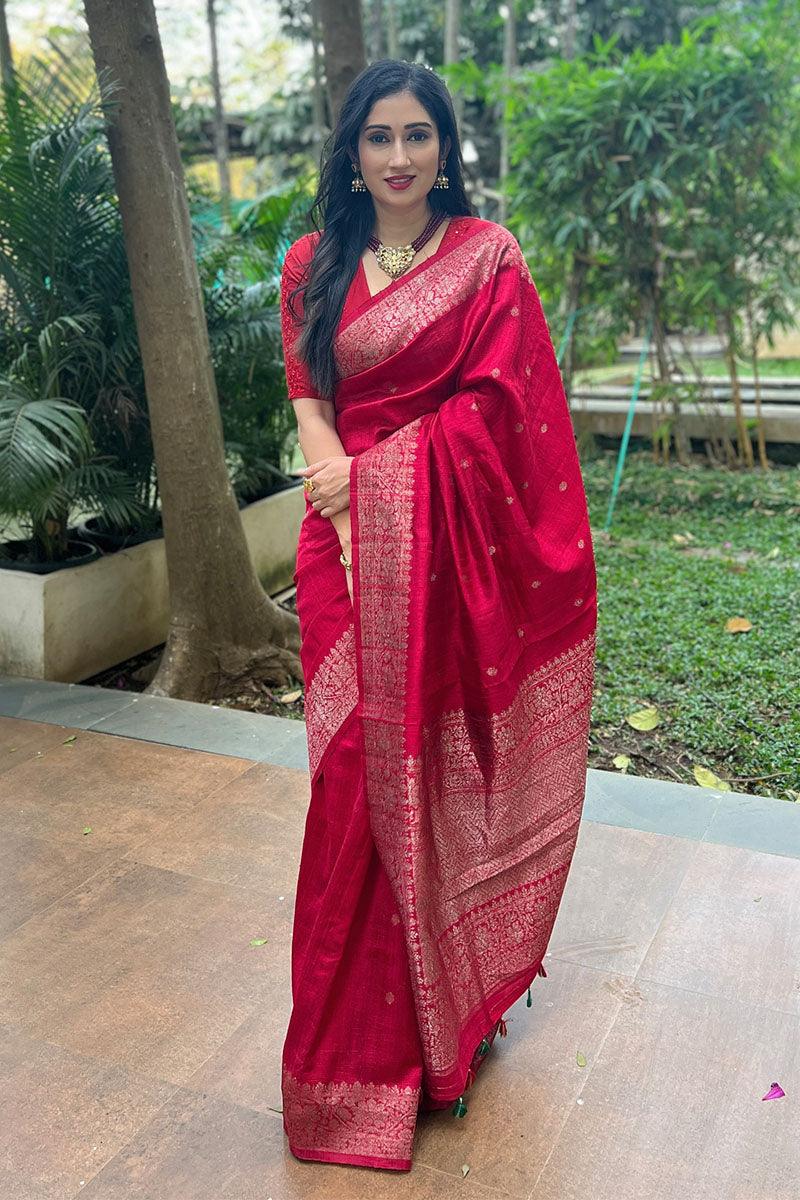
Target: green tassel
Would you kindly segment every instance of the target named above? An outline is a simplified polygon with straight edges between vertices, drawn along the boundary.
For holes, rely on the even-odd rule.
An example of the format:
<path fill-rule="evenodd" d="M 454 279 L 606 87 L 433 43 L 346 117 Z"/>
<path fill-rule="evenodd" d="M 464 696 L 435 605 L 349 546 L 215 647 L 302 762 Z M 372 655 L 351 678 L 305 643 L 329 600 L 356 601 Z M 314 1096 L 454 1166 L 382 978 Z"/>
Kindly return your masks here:
<path fill-rule="evenodd" d="M 490 1048 L 490 1044 L 485 1037 L 481 1042 L 478 1048 L 478 1053 L 480 1057 L 484 1056 L 489 1052 Z"/>
<path fill-rule="evenodd" d="M 527 995 L 526 1007 L 531 1007 L 532 1005 L 531 989 L 529 985 Z"/>
<path fill-rule="evenodd" d="M 467 1105 L 464 1103 L 463 1095 L 458 1098 L 452 1111 L 452 1114 L 457 1117 L 463 1118 L 467 1112 Z"/>

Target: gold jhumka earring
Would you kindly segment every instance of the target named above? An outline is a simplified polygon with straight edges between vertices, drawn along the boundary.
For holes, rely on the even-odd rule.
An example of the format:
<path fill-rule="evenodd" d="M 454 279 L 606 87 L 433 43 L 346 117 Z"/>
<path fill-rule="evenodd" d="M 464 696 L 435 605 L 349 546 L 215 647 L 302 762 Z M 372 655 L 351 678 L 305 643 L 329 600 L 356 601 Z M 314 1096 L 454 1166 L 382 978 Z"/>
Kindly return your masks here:
<path fill-rule="evenodd" d="M 364 180 L 360 173 L 360 166 L 354 162 L 351 165 L 355 174 L 351 182 L 351 192 L 363 192 L 367 190 Z"/>

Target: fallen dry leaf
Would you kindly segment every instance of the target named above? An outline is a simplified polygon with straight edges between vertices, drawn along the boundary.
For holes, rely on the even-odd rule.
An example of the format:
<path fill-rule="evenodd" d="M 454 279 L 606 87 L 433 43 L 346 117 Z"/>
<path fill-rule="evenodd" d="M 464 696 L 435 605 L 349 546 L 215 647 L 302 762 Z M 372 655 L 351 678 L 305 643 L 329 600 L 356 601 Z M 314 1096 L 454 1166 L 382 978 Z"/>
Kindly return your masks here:
<path fill-rule="evenodd" d="M 727 632 L 732 633 L 749 632 L 753 627 L 750 621 L 745 618 L 739 617 L 735 617 L 728 620 L 725 627 Z"/>
<path fill-rule="evenodd" d="M 692 768 L 693 775 L 700 786 L 725 791 L 731 791 L 731 785 L 726 781 L 721 779 L 714 773 L 710 770 L 700 765 L 693 765 Z"/>
<path fill-rule="evenodd" d="M 625 719 L 628 724 L 638 731 L 648 731 L 654 729 L 660 722 L 660 718 L 656 706 L 649 706 L 628 715 Z"/>

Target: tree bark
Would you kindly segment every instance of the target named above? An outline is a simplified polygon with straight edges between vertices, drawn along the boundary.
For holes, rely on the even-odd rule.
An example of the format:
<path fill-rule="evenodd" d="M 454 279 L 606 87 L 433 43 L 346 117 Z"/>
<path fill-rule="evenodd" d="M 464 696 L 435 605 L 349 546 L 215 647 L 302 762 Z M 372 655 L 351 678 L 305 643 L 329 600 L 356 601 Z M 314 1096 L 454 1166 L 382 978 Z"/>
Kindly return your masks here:
<path fill-rule="evenodd" d="M 579 306 L 588 269 L 588 264 L 581 258 L 573 255 L 572 266 L 569 276 L 568 285 L 565 297 L 565 310 L 563 314 L 565 323 L 569 321 L 570 316 Z M 562 376 L 567 397 L 571 401 L 571 395 L 576 363 L 575 344 L 576 344 L 575 323 L 573 323 L 571 334 L 566 349 L 566 357 L 562 367 Z"/>
<path fill-rule="evenodd" d="M 384 56 L 385 22 L 383 0 L 372 0 L 370 8 L 370 61 L 376 61 Z"/>
<path fill-rule="evenodd" d="M 323 73 L 323 57 L 321 41 L 320 0 L 311 0 L 311 9 L 312 83 L 312 112 L 314 152 L 318 170 L 321 164 L 321 154 L 326 128 L 324 94 L 322 77 Z"/>
<path fill-rule="evenodd" d="M 227 218 L 229 214 L 231 193 L 229 163 L 227 126 L 224 113 L 219 62 L 216 16 L 216 0 L 207 0 L 207 19 L 210 41 L 211 71 L 210 70 L 214 107 L 214 142 L 223 212 Z"/>
<path fill-rule="evenodd" d="M 500 198 L 498 204 L 498 222 L 506 223 L 508 209 L 508 197 L 505 191 L 509 166 L 509 148 L 510 134 L 509 123 L 505 114 L 505 105 L 502 100 L 498 107 L 498 118 L 500 125 L 500 157 L 499 170 L 500 174 L 499 185 Z M 504 27 L 504 53 L 503 66 L 506 77 L 510 77 L 518 66 L 516 24 L 516 0 L 506 0 L 507 14 Z"/>
<path fill-rule="evenodd" d="M 575 55 L 577 36 L 577 0 L 567 0 L 566 9 L 566 20 L 564 34 L 563 56 L 565 60 L 570 60 L 574 59 Z"/>
<path fill-rule="evenodd" d="M 335 126 L 344 97 L 352 81 L 366 67 L 366 62 L 360 0 L 319 0 L 319 12 L 325 56 L 325 66 L 331 127 Z"/>
<path fill-rule="evenodd" d="M 459 38 L 461 22 L 461 0 L 446 0 L 443 62 L 445 66 L 459 61 Z M 462 94 L 458 92 L 452 96 L 457 126 L 460 128 L 463 118 L 464 102 Z"/>
<path fill-rule="evenodd" d="M 170 621 L 166 646 L 149 692 L 203 701 L 221 696 L 235 683 L 255 678 L 279 685 L 301 678 L 298 619 L 270 601 L 255 574 L 225 462 L 222 424 L 211 361 L 201 289 L 193 249 L 184 181 L 153 0 L 84 0 L 96 70 L 106 72 L 119 84 L 108 133 L 124 231 L 161 501 L 170 597 Z"/>
<path fill-rule="evenodd" d="M 6 14 L 5 0 L 0 0 L 0 84 L 11 85 L 14 81 L 14 67 Z"/>
<path fill-rule="evenodd" d="M 757 441 L 760 467 L 765 470 L 771 469 L 767 453 L 762 409 L 761 380 L 758 362 L 758 345 L 753 312 L 752 293 L 748 292 L 746 309 L 755 395 L 755 404 L 757 424 Z"/>
<path fill-rule="evenodd" d="M 399 36 L 396 7 L 396 0 L 386 0 L 387 18 L 387 56 L 391 58 L 399 58 Z"/>
<path fill-rule="evenodd" d="M 729 373 L 737 436 L 737 447 L 740 458 L 748 467 L 754 467 L 754 458 L 751 438 L 746 427 L 742 404 L 740 381 L 736 360 L 736 337 L 732 317 L 729 310 L 720 314 L 719 325 L 725 347 L 724 351 Z"/>

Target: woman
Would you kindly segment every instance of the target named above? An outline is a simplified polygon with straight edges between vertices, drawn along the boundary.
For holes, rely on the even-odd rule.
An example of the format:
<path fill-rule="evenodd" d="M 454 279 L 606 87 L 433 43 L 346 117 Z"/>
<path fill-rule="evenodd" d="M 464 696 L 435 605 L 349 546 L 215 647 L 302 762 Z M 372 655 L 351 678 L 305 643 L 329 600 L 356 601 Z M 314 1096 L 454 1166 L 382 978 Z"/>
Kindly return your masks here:
<path fill-rule="evenodd" d="M 451 1106 L 463 1116 L 466 1093 L 510 1007 L 539 974 L 573 854 L 584 795 L 596 616 L 595 571 L 585 497 L 570 417 L 539 298 L 517 241 L 505 228 L 472 214 L 463 187 L 460 149 L 450 96 L 435 73 L 420 65 L 385 59 L 367 67 L 348 89 L 314 204 L 324 210 L 324 229 L 297 239 L 287 255 L 282 275 L 282 319 L 289 396 L 297 413 L 307 493 L 295 571 L 305 684 L 311 792 L 297 887 L 292 949 L 293 1009 L 282 1054 L 283 1119 L 291 1150 L 299 1158 L 408 1171 L 418 1110 Z"/>

